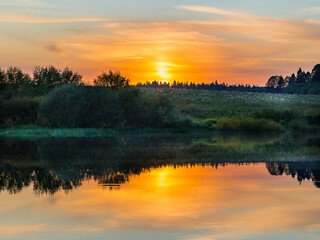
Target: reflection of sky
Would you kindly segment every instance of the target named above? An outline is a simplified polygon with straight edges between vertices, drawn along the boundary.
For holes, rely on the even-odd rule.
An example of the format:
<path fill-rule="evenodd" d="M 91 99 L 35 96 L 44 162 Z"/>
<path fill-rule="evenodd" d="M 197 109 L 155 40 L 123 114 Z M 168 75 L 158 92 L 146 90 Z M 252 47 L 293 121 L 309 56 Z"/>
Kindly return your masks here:
<path fill-rule="evenodd" d="M 2 43 L 0 47 L 0 66 L 19 65 L 29 72 L 34 65 L 46 65 L 51 64 L 61 67 L 69 66 L 83 73 L 86 80 L 90 81 L 102 70 L 108 68 L 121 70 L 135 82 L 149 80 L 204 81 L 208 82 L 217 80 L 232 83 L 264 84 L 269 76 L 275 74 L 291 74 L 300 66 L 309 71 L 319 61 L 320 21 L 320 1 L 316 0 L 276 0 L 262 0 L 258 1 L 246 0 L 233 1 L 229 0 L 168 0 L 158 1 L 136 0 L 120 0 L 116 1 L 102 0 L 70 0 L 66 1 L 16 0 L 0 0 L 0 37 Z"/>
<path fill-rule="evenodd" d="M 0 238 L 17 239 L 29 238 L 36 239 L 107 239 L 241 239 L 254 239 L 259 236 L 264 239 L 318 239 L 320 235 L 320 208 L 319 204 L 320 192 L 307 180 L 300 185 L 289 176 L 270 176 L 263 164 L 242 166 L 231 165 L 217 170 L 211 167 L 198 166 L 190 168 L 181 167 L 177 168 L 168 167 L 152 170 L 139 176 L 132 176 L 128 184 L 121 186 L 119 190 L 110 190 L 98 185 L 93 181 L 86 182 L 78 189 L 68 193 L 60 192 L 52 196 L 35 196 L 31 188 L 27 189 L 16 195 L 10 195 L 4 192 L 0 195 Z"/>

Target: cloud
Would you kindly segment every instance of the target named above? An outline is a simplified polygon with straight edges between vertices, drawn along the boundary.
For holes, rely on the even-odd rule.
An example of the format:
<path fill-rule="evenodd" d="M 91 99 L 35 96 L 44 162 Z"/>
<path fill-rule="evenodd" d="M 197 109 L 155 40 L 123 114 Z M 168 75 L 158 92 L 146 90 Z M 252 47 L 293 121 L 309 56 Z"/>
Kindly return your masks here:
<path fill-rule="evenodd" d="M 177 8 L 193 11 L 212 14 L 221 16 L 219 18 L 211 19 L 206 21 L 200 20 L 193 20 L 192 22 L 201 26 L 206 25 L 206 28 L 217 33 L 222 33 L 235 36 L 245 36 L 254 39 L 258 39 L 268 41 L 292 41 L 292 37 L 308 41 L 320 41 L 320 29 L 316 25 L 320 24 L 320 22 L 314 19 L 292 20 L 277 18 L 264 17 L 244 12 L 230 11 L 213 7 L 199 6 L 194 5 L 190 6 L 185 6 L 181 5 Z"/>
<path fill-rule="evenodd" d="M 0 24 L 1 22 L 12 23 L 64 23 L 85 22 L 102 22 L 107 21 L 107 19 L 101 18 L 88 18 L 84 17 L 64 18 L 55 18 L 43 17 L 32 15 L 28 15 L 20 14 L 13 12 L 6 12 L 2 11 L 1 13 L 0 11 Z"/>
<path fill-rule="evenodd" d="M 6 225 L 0 226 L 0 236 L 7 237 L 15 237 L 24 234 L 46 233 L 53 232 L 98 232 L 103 231 L 97 227 L 92 226 L 78 225 L 70 226 L 72 225 L 66 226 L 62 226 L 43 224 L 26 225 L 26 224 L 20 224 L 15 225 Z"/>
<path fill-rule="evenodd" d="M 317 14 L 320 13 L 320 7 L 314 7 L 306 9 L 306 12 L 313 14 Z"/>
<path fill-rule="evenodd" d="M 231 17 L 241 18 L 246 19 L 259 18 L 258 16 L 251 14 L 234 11 L 231 11 L 217 8 L 211 7 L 202 6 L 194 5 L 179 5 L 178 8 L 186 10 L 200 12 L 213 14 Z"/>
<path fill-rule="evenodd" d="M 42 1 L 34 0 L 5 0 L 0 2 L 0 5 L 8 6 L 21 7 L 49 7 L 54 6 L 50 4 Z"/>
<path fill-rule="evenodd" d="M 54 53 L 59 55 L 63 55 L 67 53 L 67 51 L 61 48 L 59 45 L 55 44 L 47 44 L 49 45 L 44 45 L 42 46 L 44 50 L 45 50 L 49 52 Z"/>

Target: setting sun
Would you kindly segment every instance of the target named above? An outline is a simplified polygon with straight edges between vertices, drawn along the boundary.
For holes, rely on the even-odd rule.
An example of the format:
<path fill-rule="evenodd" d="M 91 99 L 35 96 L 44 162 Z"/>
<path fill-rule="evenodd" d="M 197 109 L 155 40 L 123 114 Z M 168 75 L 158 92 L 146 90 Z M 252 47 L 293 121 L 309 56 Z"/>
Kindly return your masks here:
<path fill-rule="evenodd" d="M 155 75 L 160 78 L 159 80 L 166 82 L 171 79 L 172 75 L 170 72 L 170 69 L 174 67 L 175 67 L 175 65 L 165 62 L 156 62 L 156 71 L 157 71 Z"/>

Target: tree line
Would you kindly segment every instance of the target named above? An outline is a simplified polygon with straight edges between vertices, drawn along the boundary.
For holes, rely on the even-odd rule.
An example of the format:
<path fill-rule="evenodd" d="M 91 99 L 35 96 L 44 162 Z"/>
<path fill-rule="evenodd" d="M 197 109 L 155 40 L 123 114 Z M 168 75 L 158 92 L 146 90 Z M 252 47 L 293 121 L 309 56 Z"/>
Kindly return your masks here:
<path fill-rule="evenodd" d="M 311 72 L 305 72 L 300 67 L 296 74 L 293 73 L 292 75 L 284 77 L 280 75 L 277 75 L 270 77 L 266 84 L 266 91 L 270 92 L 283 93 L 290 93 L 313 94 L 320 94 L 320 64 L 316 64 Z"/>
<path fill-rule="evenodd" d="M 44 67 L 38 66 L 34 67 L 32 77 L 28 74 L 24 72 L 18 67 L 14 67 L 10 66 L 6 71 L 0 68 L 0 91 L 4 91 L 10 94 L 19 95 L 42 95 L 47 93 L 57 87 L 70 84 L 75 85 L 85 85 L 83 81 L 83 76 L 77 72 L 75 72 L 67 67 L 63 69 L 59 69 L 53 66 L 48 66 Z M 116 88 L 129 86 L 130 80 L 117 71 L 111 71 L 107 72 L 103 72 L 97 76 L 93 83 L 94 86 L 98 86 Z"/>
<path fill-rule="evenodd" d="M 167 88 L 178 89 L 225 91 L 258 92 L 289 93 L 308 94 L 320 94 L 320 64 L 316 64 L 311 72 L 305 72 L 300 67 L 296 74 L 284 77 L 280 75 L 276 75 L 269 78 L 265 87 L 250 85 L 239 84 L 229 85 L 225 83 L 218 83 L 217 81 L 210 83 L 202 83 L 173 81 L 173 83 L 158 81 L 148 81 L 144 83 L 140 82 L 134 86 L 141 88 L 156 88 L 165 89 Z M 17 67 L 10 67 L 5 71 L 0 68 L 0 91 L 4 90 L 15 95 L 42 95 L 47 93 L 56 87 L 69 84 L 78 85 L 85 85 L 83 81 L 83 76 L 77 72 L 67 68 L 61 70 L 53 66 L 42 67 L 38 66 L 33 68 L 32 77 Z M 93 86 L 100 86 L 114 88 L 128 87 L 130 84 L 130 80 L 118 71 L 103 72 L 94 79 Z"/>
<path fill-rule="evenodd" d="M 183 82 L 175 81 L 171 84 L 167 82 L 159 81 L 154 81 L 150 82 L 148 81 L 144 83 L 139 82 L 136 86 L 138 87 L 145 88 L 157 88 L 164 89 L 168 88 L 177 89 L 201 90 L 222 91 L 231 91 L 252 92 L 263 92 L 265 91 L 265 87 L 261 87 L 253 85 L 252 86 L 247 84 L 245 85 L 241 84 L 229 85 L 225 83 L 218 83 L 218 81 L 217 81 L 210 83 L 200 83 L 196 84 L 195 82 Z"/>

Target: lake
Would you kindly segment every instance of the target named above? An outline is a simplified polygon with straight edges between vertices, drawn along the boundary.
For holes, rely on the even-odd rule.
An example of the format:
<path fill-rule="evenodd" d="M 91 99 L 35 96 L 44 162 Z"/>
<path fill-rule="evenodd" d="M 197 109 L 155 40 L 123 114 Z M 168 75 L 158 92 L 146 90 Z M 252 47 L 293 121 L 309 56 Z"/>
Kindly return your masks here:
<path fill-rule="evenodd" d="M 320 139 L 314 136 L 266 136 L 262 137 L 234 135 L 215 136 L 179 135 L 175 136 L 123 136 L 108 138 L 47 138 L 29 139 L 7 138 L 0 139 L 0 239 L 156 239 L 173 239 L 196 240 L 221 239 L 320 239 Z"/>

